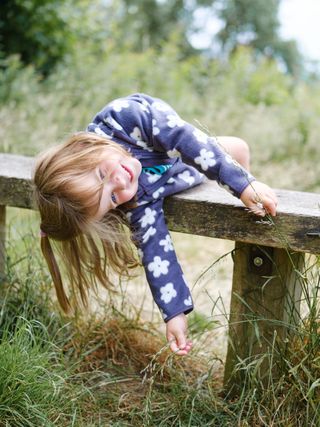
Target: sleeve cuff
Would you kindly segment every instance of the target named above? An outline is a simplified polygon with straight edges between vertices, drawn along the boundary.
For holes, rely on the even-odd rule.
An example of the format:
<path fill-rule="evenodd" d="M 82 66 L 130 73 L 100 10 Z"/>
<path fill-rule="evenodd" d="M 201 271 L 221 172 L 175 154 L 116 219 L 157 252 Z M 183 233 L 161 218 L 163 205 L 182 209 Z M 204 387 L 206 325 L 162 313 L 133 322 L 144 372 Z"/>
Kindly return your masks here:
<path fill-rule="evenodd" d="M 164 322 L 167 323 L 167 322 L 180 314 L 184 313 L 186 315 L 193 311 L 194 310 L 194 306 L 192 305 L 186 309 L 179 311 L 178 311 L 173 314 L 167 315 L 160 309 L 160 311 L 162 315 Z"/>

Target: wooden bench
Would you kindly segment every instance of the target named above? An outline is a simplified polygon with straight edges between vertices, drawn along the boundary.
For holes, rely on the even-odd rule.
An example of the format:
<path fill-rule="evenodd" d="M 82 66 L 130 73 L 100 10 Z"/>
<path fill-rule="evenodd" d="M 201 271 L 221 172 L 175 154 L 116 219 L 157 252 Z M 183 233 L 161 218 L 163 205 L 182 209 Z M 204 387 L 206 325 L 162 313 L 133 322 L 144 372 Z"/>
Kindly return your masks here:
<path fill-rule="evenodd" d="M 168 198 L 165 202 L 165 211 L 170 229 L 174 231 L 231 240 L 235 241 L 233 283 L 230 312 L 229 335 L 229 342 L 225 370 L 225 384 L 234 384 L 238 379 L 234 374 L 235 365 L 248 357 L 267 354 L 275 340 L 285 338 L 290 328 L 298 320 L 303 275 L 304 253 L 320 254 L 320 194 L 276 190 L 279 200 L 277 217 L 271 219 L 258 217 L 248 212 L 238 200 L 212 182 L 207 182 L 202 185 Z M 33 158 L 6 154 L 0 154 L 0 271 L 4 270 L 5 253 L 4 249 L 6 206 L 25 208 L 32 208 L 30 181 Z M 268 372 L 270 359 L 266 358 L 259 368 L 262 377 Z"/>

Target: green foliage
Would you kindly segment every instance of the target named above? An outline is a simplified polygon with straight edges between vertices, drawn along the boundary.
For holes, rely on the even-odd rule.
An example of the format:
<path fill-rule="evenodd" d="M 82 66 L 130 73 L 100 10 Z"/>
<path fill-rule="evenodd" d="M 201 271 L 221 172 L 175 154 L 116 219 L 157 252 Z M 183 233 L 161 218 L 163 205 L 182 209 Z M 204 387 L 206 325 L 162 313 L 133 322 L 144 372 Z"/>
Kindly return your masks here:
<path fill-rule="evenodd" d="M 46 76 L 54 70 L 55 66 L 67 60 L 72 61 L 79 50 L 85 49 L 98 56 L 104 55 L 108 46 L 112 45 L 118 49 L 131 49 L 138 52 L 154 49 L 161 51 L 172 37 L 176 37 L 179 47 L 179 56 L 183 58 L 197 53 L 190 41 L 190 35 L 202 29 L 196 27 L 195 12 L 198 8 L 204 9 L 208 16 L 214 17 L 216 13 L 225 25 L 217 36 L 224 48 L 223 54 L 233 52 L 239 44 L 250 45 L 256 52 L 279 60 L 290 73 L 300 76 L 302 64 L 300 55 L 294 40 L 284 41 L 279 36 L 278 8 L 280 0 L 274 0 L 270 2 L 249 0 L 217 0 L 213 2 L 208 0 L 196 0 L 191 2 L 187 0 L 112 0 L 107 2 L 100 0 L 46 0 L 42 1 L 36 0 L 4 0 L 1 6 L 0 27 L 0 55 L 5 58 L 11 55 L 19 55 L 23 64 L 30 64 Z"/>
<path fill-rule="evenodd" d="M 24 64 L 31 64 L 46 75 L 63 59 L 77 49 L 83 40 L 91 36 L 93 20 L 90 2 L 86 0 L 3 0 L 1 4 L 0 27 L 0 54 L 5 57 L 18 54 Z M 98 27 L 93 30 L 99 33 Z"/>
<path fill-rule="evenodd" d="M 193 28 L 193 15 L 195 10 L 200 6 L 212 6 L 213 1 L 205 0 L 195 0 L 191 2 L 187 0 L 168 0 L 164 1 L 154 0 L 116 0 L 111 2 L 110 8 L 114 13 L 114 24 L 122 29 L 118 34 L 117 42 L 118 46 L 125 45 L 129 46 L 137 51 L 143 51 L 150 48 L 159 49 L 168 41 L 173 34 L 180 34 L 180 47 L 181 55 L 188 55 L 195 52 L 188 39 L 188 34 Z"/>
<path fill-rule="evenodd" d="M 319 189 L 319 178 L 311 161 L 319 155 L 320 147 L 318 143 L 320 103 L 320 86 L 318 81 L 299 82 L 280 71 L 275 61 L 261 57 L 257 58 L 250 48 L 236 49 L 227 63 L 196 55 L 181 58 L 179 36 L 173 36 L 162 48 L 161 52 L 151 49 L 141 52 L 122 50 L 112 43 L 105 45 L 101 51 L 92 53 L 85 46 L 62 64 L 46 80 L 40 80 L 32 67 L 24 68 L 16 57 L 7 60 L 5 69 L 0 70 L 0 114 L 2 125 L 0 129 L 0 151 L 32 155 L 64 138 L 66 134 L 84 129 L 95 113 L 113 98 L 140 91 L 161 97 L 174 106 L 181 116 L 214 135 L 236 135 L 248 141 L 252 151 L 253 173 L 259 178 L 276 187 L 311 191 Z M 304 171 L 304 180 L 300 178 L 301 167 Z"/>
<path fill-rule="evenodd" d="M 301 303 L 307 309 L 287 340 L 278 342 L 266 353 L 240 361 L 236 369 L 245 381 L 238 395 L 230 395 L 221 386 L 221 374 L 222 362 L 214 356 L 215 346 L 215 317 L 196 313 L 190 323 L 193 331 L 194 349 L 188 357 L 178 358 L 169 352 L 153 325 L 115 310 L 113 306 L 106 306 L 100 316 L 95 313 L 66 321 L 57 310 L 53 315 L 52 298 L 48 277 L 43 270 L 34 236 L 28 231 L 34 227 L 34 213 L 26 213 L 20 218 L 14 218 L 15 229 L 10 228 L 10 238 L 7 283 L 1 285 L 0 396 L 0 424 L 19 427 L 58 426 L 158 426 L 259 426 L 270 425 L 299 427 L 319 425 L 319 393 L 320 357 L 319 324 L 319 258 L 313 257 L 302 277 L 304 285 Z M 266 382 L 259 377 L 260 366 L 266 358 L 270 359 L 270 372 Z M 17 210 L 9 209 L 10 222 Z M 202 341 L 203 335 L 212 333 L 209 340 Z M 274 367 L 279 376 L 274 380 Z"/>
<path fill-rule="evenodd" d="M 105 311 L 109 315 L 98 323 L 109 327 L 91 334 L 88 318 L 66 322 L 52 304 L 51 282 L 40 258 L 37 244 L 38 224 L 34 213 L 16 213 L 10 208 L 9 217 L 13 224 L 8 235 L 7 283 L 1 284 L 0 351 L 0 423 L 17 426 L 59 425 L 90 426 L 107 425 L 192 426 L 265 425 L 294 426 L 317 425 L 319 410 L 319 315 L 317 305 L 319 282 L 304 291 L 310 315 L 302 319 L 293 339 L 282 346 L 281 377 L 275 382 L 270 379 L 268 387 L 260 381 L 257 372 L 264 357 L 271 357 L 281 350 L 277 347 L 259 358 L 242 361 L 238 368 L 245 376 L 245 387 L 236 399 L 224 394 L 221 388 L 221 362 L 211 354 L 215 349 L 215 318 L 195 313 L 191 325 L 195 340 L 211 335 L 212 346 L 203 345 L 180 363 L 172 356 L 166 356 L 162 341 L 148 324 L 118 316 L 113 319 L 114 310 Z M 97 110 L 113 98 L 137 91 L 143 91 L 163 98 L 172 104 L 184 118 L 216 135 L 233 134 L 246 139 L 252 148 L 253 174 L 274 186 L 305 190 L 320 190 L 320 183 L 314 160 L 320 157 L 319 144 L 320 85 L 318 81 L 298 82 L 281 72 L 273 60 L 256 56 L 250 48 L 235 49 L 227 63 L 194 55 L 183 57 L 180 50 L 181 39 L 178 34 L 171 35 L 160 49 L 149 48 L 142 52 L 129 51 L 116 45 L 122 30 L 111 26 L 115 37 L 104 44 L 83 42 L 82 48 L 65 58 L 45 80 L 40 79 L 32 66 L 24 67 L 16 55 L 6 59 L 0 74 L 0 151 L 32 155 L 65 137 L 67 133 L 83 129 Z"/>
<path fill-rule="evenodd" d="M 25 101 L 29 94 L 32 93 L 36 94 L 39 88 L 40 77 L 36 73 L 34 67 L 30 65 L 26 66 L 21 62 L 18 55 L 11 55 L 0 62 L 0 103 L 3 104 L 7 103 L 13 105 Z"/>
<path fill-rule="evenodd" d="M 9 282 L 1 285 L 0 349 L 0 424 L 19 427 L 43 425 L 47 426 L 60 425 L 72 419 L 77 410 L 77 403 L 73 399 L 76 395 L 80 399 L 85 390 L 67 381 L 73 374 L 74 368 L 72 363 L 66 366 L 63 354 L 56 344 L 64 342 L 66 331 L 61 326 L 62 322 L 51 312 L 46 293 L 39 276 L 37 268 L 33 272 L 29 262 L 27 269 L 18 273 L 17 268 L 21 261 L 9 264 Z M 70 399 L 65 398 L 69 395 Z"/>
<path fill-rule="evenodd" d="M 54 420 L 59 421 L 59 412 L 63 413 L 71 403 L 65 401 L 66 379 L 66 372 L 62 365 L 58 365 L 53 347 L 47 341 L 45 327 L 37 322 L 29 322 L 24 319 L 19 319 L 14 333 L 4 333 L 0 347 L 0 361 L 1 365 L 0 376 L 0 419 L 8 425 L 23 426 L 54 425 Z"/>
<path fill-rule="evenodd" d="M 283 41 L 279 34 L 279 25 L 278 13 L 279 5 L 281 0 L 271 0 L 267 2 L 263 0 L 222 0 L 217 10 L 219 17 L 224 24 L 217 37 L 221 41 L 224 51 L 228 53 L 232 52 L 240 44 L 251 46 L 255 51 L 268 57 L 280 60 L 285 66 L 290 73 L 298 76 L 301 75 L 301 70 L 302 66 L 301 55 L 294 40 L 287 41 Z"/>
<path fill-rule="evenodd" d="M 197 311 L 193 311 L 189 316 L 188 321 L 188 326 L 190 333 L 195 335 L 198 334 L 204 333 L 206 331 L 213 330 L 218 324 L 218 322 L 213 320 L 210 316 L 209 318 L 203 314 Z"/>

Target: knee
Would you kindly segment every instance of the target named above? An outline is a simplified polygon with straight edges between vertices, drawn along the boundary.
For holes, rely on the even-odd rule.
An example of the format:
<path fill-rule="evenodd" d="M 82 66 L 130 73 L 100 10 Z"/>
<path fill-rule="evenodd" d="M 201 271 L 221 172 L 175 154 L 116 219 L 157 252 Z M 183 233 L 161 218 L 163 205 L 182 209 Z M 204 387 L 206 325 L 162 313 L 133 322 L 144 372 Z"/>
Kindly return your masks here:
<path fill-rule="evenodd" d="M 250 150 L 249 146 L 246 141 L 240 138 L 235 138 L 236 149 L 235 152 L 235 158 L 242 166 L 248 170 L 250 166 Z"/>

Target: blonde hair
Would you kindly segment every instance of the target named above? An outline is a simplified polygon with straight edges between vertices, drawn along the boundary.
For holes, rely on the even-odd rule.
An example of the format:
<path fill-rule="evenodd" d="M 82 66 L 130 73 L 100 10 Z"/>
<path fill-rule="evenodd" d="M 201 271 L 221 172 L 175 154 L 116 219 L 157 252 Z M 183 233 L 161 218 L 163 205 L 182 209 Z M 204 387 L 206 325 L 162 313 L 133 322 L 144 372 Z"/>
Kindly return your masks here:
<path fill-rule="evenodd" d="M 99 164 L 105 148 L 109 147 L 120 152 L 125 155 L 130 156 L 121 146 L 110 139 L 93 133 L 81 132 L 73 135 L 63 144 L 54 147 L 44 152 L 37 157 L 33 176 L 35 203 L 40 213 L 41 221 L 41 249 L 47 264 L 53 280 L 58 300 L 63 310 L 69 312 L 72 305 L 64 287 L 61 274 L 50 240 L 54 240 L 54 248 L 59 253 L 71 287 L 71 294 L 75 305 L 80 304 L 87 306 L 89 288 L 96 287 L 98 282 L 108 289 L 112 287 L 112 272 L 129 277 L 131 269 L 138 265 L 130 234 L 127 230 L 125 217 L 121 209 L 109 211 L 100 221 L 95 218 L 98 209 L 102 191 L 102 184 L 94 186 L 88 183 L 87 177 Z"/>

